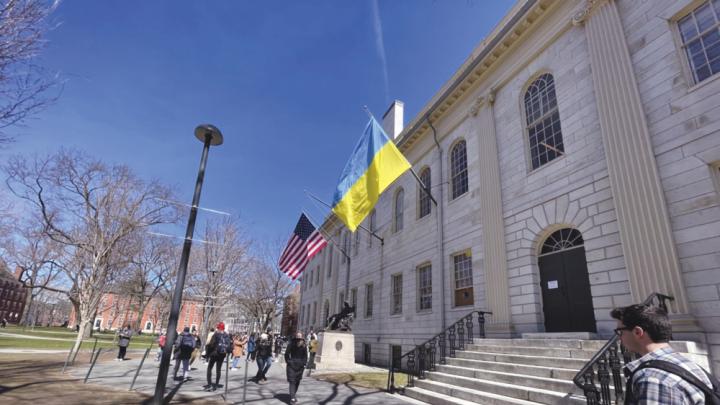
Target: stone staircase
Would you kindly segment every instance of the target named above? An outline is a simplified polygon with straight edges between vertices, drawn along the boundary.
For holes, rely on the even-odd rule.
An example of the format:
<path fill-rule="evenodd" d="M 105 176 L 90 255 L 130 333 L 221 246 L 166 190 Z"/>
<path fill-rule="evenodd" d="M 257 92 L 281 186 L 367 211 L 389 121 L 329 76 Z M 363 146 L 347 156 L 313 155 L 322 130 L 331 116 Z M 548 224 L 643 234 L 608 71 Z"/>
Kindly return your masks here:
<path fill-rule="evenodd" d="M 468 344 L 463 351 L 457 351 L 455 358 L 447 358 L 447 364 L 436 366 L 436 370 L 427 373 L 425 379 L 415 379 L 414 386 L 405 388 L 405 395 L 418 400 L 435 405 L 456 404 L 487 404 L 494 405 L 517 404 L 587 404 L 581 390 L 573 384 L 572 378 L 607 341 L 604 340 L 556 339 L 474 339 L 472 344 Z"/>

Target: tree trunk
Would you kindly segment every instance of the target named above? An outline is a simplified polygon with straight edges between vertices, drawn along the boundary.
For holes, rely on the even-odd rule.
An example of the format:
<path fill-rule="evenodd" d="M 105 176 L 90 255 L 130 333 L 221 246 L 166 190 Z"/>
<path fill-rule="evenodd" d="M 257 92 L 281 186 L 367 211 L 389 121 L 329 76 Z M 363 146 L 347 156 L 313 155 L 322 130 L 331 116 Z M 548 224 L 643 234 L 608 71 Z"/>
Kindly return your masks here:
<path fill-rule="evenodd" d="M 26 294 L 25 301 L 21 316 L 18 322 L 19 326 L 21 324 L 29 327 L 28 321 L 28 317 L 33 300 L 32 289 L 25 287 Z"/>

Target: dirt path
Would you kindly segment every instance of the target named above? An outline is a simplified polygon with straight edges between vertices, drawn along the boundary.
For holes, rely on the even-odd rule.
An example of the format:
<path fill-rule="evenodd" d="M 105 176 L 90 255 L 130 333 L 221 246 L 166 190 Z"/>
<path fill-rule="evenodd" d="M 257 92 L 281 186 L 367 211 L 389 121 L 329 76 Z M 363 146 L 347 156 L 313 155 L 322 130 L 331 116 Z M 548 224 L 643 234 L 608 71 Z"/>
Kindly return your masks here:
<path fill-rule="evenodd" d="M 33 403 L 66 405 L 71 404 L 98 404 L 102 405 L 121 404 L 140 404 L 147 400 L 149 396 L 141 393 L 118 390 L 109 387 L 89 383 L 83 385 L 83 379 L 60 373 L 64 360 L 64 356 L 56 354 L 3 354 L 0 358 L 0 403 Z M 176 396 L 172 403 L 205 404 L 217 404 L 217 402 L 187 398 Z"/>

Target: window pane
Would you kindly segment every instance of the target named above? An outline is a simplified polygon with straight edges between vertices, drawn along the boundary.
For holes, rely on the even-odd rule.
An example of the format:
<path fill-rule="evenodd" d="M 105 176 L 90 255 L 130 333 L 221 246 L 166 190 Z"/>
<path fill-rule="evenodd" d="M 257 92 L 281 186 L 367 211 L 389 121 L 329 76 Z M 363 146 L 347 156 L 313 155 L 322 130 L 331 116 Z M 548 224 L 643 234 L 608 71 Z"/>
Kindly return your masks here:
<path fill-rule="evenodd" d="M 427 193 L 421 188 L 419 191 L 420 195 L 419 200 L 419 219 L 429 214 L 431 209 L 430 205 L 431 201 Z M 430 169 L 426 167 L 421 173 L 419 177 L 425 186 L 429 189 L 431 186 L 431 182 Z"/>
<path fill-rule="evenodd" d="M 395 205 L 395 232 L 399 231 L 403 229 L 404 197 L 404 192 L 402 189 L 397 192 L 396 196 Z"/>
<path fill-rule="evenodd" d="M 706 4 L 696 9 L 694 13 L 698 26 L 700 32 L 702 32 L 713 26 L 715 23 L 715 19 L 714 14 L 709 4 Z"/>
<path fill-rule="evenodd" d="M 452 188 L 452 198 L 455 198 L 463 194 L 468 190 L 467 167 L 466 145 L 465 141 L 461 141 L 456 144 L 451 153 L 451 166 Z"/>
<path fill-rule="evenodd" d="M 418 293 L 419 301 L 419 309 L 421 310 L 432 309 L 432 271 L 430 265 L 425 265 L 418 268 L 418 285 L 419 289 Z"/>
<path fill-rule="evenodd" d="M 392 303 L 391 314 L 400 314 L 402 311 L 402 274 L 392 276 Z"/>

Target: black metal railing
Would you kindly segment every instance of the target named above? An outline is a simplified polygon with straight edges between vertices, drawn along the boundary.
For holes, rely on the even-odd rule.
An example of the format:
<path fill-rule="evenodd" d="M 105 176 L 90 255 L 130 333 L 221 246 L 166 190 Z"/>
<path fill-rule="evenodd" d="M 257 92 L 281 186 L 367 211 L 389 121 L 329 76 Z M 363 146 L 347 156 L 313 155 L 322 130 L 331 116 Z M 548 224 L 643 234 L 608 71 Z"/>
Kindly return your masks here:
<path fill-rule="evenodd" d="M 424 379 L 427 371 L 436 371 L 436 364 L 446 364 L 446 357 L 456 357 L 456 350 L 465 350 L 465 344 L 472 344 L 474 338 L 485 338 L 485 316 L 493 314 L 490 312 L 474 310 L 441 332 L 398 358 L 391 358 L 388 377 L 388 392 L 393 393 L 398 390 L 402 390 L 407 386 L 413 387 L 415 378 Z M 407 385 L 400 387 L 396 387 L 396 373 L 402 373 L 407 375 Z M 474 326 L 478 327 L 476 332 Z"/>
<path fill-rule="evenodd" d="M 633 360 L 635 356 L 621 345 L 618 335 L 614 335 L 608 341 L 573 378 L 574 384 L 583 390 L 588 405 L 603 405 L 622 404 L 624 400 L 624 390 L 626 379 L 622 371 L 623 366 Z M 662 308 L 667 312 L 667 306 L 666 301 L 675 299 L 671 296 L 653 292 L 641 305 L 656 305 Z M 611 392 L 611 385 L 614 392 L 614 400 Z"/>

